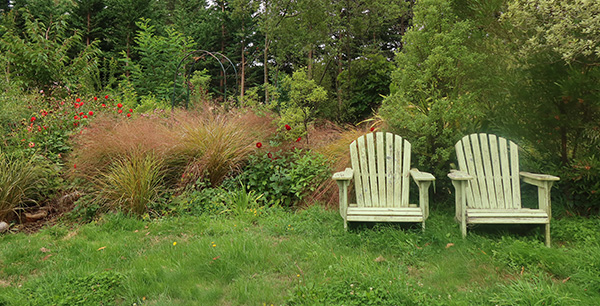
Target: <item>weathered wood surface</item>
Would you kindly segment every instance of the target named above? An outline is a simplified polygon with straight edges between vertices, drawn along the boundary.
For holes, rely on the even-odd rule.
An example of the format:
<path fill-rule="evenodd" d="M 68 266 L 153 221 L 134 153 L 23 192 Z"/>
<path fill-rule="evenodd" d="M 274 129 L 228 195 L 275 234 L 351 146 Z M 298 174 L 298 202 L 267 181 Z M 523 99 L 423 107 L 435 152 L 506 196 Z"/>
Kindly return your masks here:
<path fill-rule="evenodd" d="M 344 219 L 344 227 L 350 221 L 377 222 L 420 222 L 424 223 L 428 216 L 429 199 L 428 195 L 429 185 L 436 179 L 430 174 L 410 168 L 411 156 L 411 144 L 401 137 L 390 133 L 377 132 L 361 136 L 350 144 L 351 167 L 344 171 L 334 174 L 333 179 L 337 182 L 340 189 L 340 213 Z M 413 178 L 419 188 L 419 205 L 409 204 L 409 177 Z M 356 199 L 356 203 L 349 203 L 347 191 L 350 180 L 353 180 Z"/>
<path fill-rule="evenodd" d="M 455 146 L 460 171 L 453 171 L 447 176 L 452 180 L 456 193 L 456 218 L 461 224 L 461 229 L 464 238 L 467 232 L 466 228 L 468 224 L 544 224 L 546 245 L 550 247 L 550 233 L 549 229 L 551 217 L 550 190 L 553 182 L 560 180 L 556 176 L 519 172 L 519 165 L 518 146 L 513 142 L 492 134 L 472 134 L 462 138 Z M 521 202 L 520 179 L 523 178 L 523 182 L 537 186 L 539 207 L 535 209 L 522 208 Z"/>

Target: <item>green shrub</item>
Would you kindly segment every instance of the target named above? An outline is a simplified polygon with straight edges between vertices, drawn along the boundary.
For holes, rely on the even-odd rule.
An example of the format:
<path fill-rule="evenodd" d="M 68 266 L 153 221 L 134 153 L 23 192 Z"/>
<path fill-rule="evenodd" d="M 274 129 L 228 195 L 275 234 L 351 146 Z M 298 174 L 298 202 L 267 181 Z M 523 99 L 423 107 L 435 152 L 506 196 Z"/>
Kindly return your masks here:
<path fill-rule="evenodd" d="M 288 153 L 284 152 L 266 153 L 254 155 L 250 156 L 248 165 L 240 177 L 243 183 L 251 190 L 263 195 L 262 202 L 272 205 L 293 206 L 303 199 L 306 194 L 314 190 L 321 182 L 329 177 L 330 172 L 326 160 L 322 155 L 308 151 L 297 149 Z"/>
<path fill-rule="evenodd" d="M 189 215 L 198 216 L 205 213 L 212 215 L 221 215 L 227 211 L 227 202 L 229 199 L 229 195 L 227 191 L 219 187 L 215 188 L 208 187 L 197 190 L 190 190 L 174 198 L 166 210 L 166 214 L 181 215 Z"/>

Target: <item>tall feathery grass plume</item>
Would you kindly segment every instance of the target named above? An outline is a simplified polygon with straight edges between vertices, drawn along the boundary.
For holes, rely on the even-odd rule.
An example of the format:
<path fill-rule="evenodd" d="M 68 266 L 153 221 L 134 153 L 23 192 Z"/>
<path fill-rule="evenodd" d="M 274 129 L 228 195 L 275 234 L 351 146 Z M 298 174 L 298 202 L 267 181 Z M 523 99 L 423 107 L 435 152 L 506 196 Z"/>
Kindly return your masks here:
<path fill-rule="evenodd" d="M 217 186 L 229 175 L 238 173 L 246 163 L 249 156 L 257 150 L 261 150 L 262 142 L 266 143 L 276 129 L 272 126 L 273 119 L 267 116 L 260 116 L 249 110 L 245 109 L 229 110 L 210 108 L 205 107 L 193 112 L 182 112 L 177 114 L 180 131 L 179 137 L 181 153 L 188 161 L 182 180 L 184 184 L 190 184 L 195 182 L 199 179 L 206 179 L 212 187 Z"/>
<path fill-rule="evenodd" d="M 72 164 L 70 176 L 87 179 L 89 181 L 99 177 L 108 172 L 114 161 L 127 160 L 138 154 L 151 155 L 162 161 L 168 170 L 166 180 L 177 181 L 185 162 L 181 157 L 177 155 L 178 140 L 168 118 L 150 118 L 140 117 L 123 120 L 112 117 L 98 117 L 89 128 L 75 138 L 76 144 L 70 160 Z"/>

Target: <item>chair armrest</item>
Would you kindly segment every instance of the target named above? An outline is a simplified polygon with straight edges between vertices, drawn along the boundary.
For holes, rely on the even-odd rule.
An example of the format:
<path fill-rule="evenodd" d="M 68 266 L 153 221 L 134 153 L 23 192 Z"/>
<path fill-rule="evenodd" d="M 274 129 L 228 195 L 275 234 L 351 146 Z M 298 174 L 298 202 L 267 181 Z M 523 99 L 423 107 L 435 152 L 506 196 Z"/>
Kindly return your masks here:
<path fill-rule="evenodd" d="M 335 173 L 332 178 L 333 180 L 340 181 L 348 181 L 352 179 L 353 177 L 353 169 L 349 168 L 346 168 L 345 171 Z"/>
<path fill-rule="evenodd" d="M 474 177 L 465 172 L 457 170 L 451 170 L 451 171 L 448 175 L 449 178 L 454 181 L 463 181 L 470 180 L 474 179 Z"/>
<path fill-rule="evenodd" d="M 415 168 L 414 168 L 410 170 L 410 174 L 412 177 L 416 182 L 429 181 L 435 181 L 435 177 L 431 174 L 426 172 L 422 172 Z"/>
<path fill-rule="evenodd" d="M 520 172 L 520 175 L 524 182 L 535 186 L 547 188 L 548 186 L 552 186 L 552 183 L 556 181 L 560 180 L 560 178 L 555 176 L 542 174 L 538 174 L 526 172 Z"/>
<path fill-rule="evenodd" d="M 555 176 L 543 174 L 538 174 L 526 172 L 521 172 L 519 173 L 522 178 L 526 178 L 539 181 L 558 181 L 561 179 L 560 178 Z"/>

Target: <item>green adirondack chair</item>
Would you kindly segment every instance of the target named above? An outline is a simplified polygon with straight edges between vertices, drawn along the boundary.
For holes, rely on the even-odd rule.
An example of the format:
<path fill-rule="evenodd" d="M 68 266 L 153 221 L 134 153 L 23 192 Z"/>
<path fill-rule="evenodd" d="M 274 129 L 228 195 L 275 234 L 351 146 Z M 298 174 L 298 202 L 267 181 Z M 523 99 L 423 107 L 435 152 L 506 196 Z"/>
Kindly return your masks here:
<path fill-rule="evenodd" d="M 399 136 L 389 133 L 378 132 L 361 136 L 350 144 L 350 152 L 352 168 L 334 174 L 333 179 L 337 182 L 339 189 L 339 206 L 340 214 L 344 220 L 344 226 L 346 230 L 348 222 L 356 221 L 363 222 L 421 222 L 424 229 L 429 210 L 429 201 L 428 190 L 431 183 L 435 178 L 429 173 L 421 172 L 416 169 L 410 169 L 411 149 L 410 143 Z M 420 200 L 418 205 L 409 203 L 409 175 L 413 178 L 419 188 Z M 354 189 L 356 193 L 356 203 L 349 204 L 348 188 L 352 179 L 354 179 Z"/>
<path fill-rule="evenodd" d="M 553 182 L 560 180 L 556 176 L 519 172 L 518 146 L 513 142 L 491 134 L 473 134 L 463 137 L 455 146 L 459 167 L 459 171 L 453 171 L 448 175 L 451 179 L 456 191 L 456 220 L 461 223 L 462 236 L 466 237 L 468 224 L 539 224 L 544 225 L 546 246 L 550 247 L 550 228 L 551 212 L 550 193 Z M 520 178 L 526 183 L 538 186 L 538 198 L 539 204 L 537 209 L 524 208 L 521 203 Z"/>

